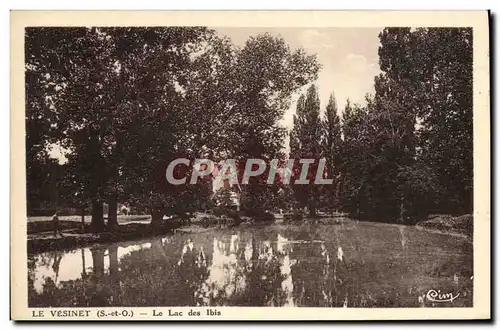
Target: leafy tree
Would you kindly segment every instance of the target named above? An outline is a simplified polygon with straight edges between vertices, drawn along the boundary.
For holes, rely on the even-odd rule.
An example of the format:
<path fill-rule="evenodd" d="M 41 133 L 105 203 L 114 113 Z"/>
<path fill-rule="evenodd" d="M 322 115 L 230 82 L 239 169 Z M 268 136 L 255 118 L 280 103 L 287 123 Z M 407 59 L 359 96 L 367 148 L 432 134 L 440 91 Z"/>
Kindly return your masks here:
<path fill-rule="evenodd" d="M 275 38 L 268 35 L 253 37 L 241 49 L 233 46 L 227 38 L 218 37 L 214 31 L 204 28 L 47 28 L 27 29 L 27 87 L 29 172 L 38 187 L 45 179 L 36 181 L 36 171 L 48 157 L 45 145 L 54 142 L 69 150 L 67 163 L 64 167 L 66 175 L 60 180 L 65 192 L 78 203 L 92 202 L 92 226 L 97 232 L 104 229 L 103 204 L 106 200 L 110 206 L 108 226 L 116 225 L 117 200 L 149 205 L 155 226 L 159 224 L 164 214 L 184 214 L 203 206 L 211 193 L 210 180 L 200 180 L 199 184 L 174 186 L 165 181 L 165 169 L 172 159 L 181 157 L 191 159 L 203 157 L 217 160 L 228 156 L 240 157 L 278 156 L 285 130 L 277 124 L 287 107 L 291 94 L 316 75 L 318 68 L 314 58 L 300 50 L 292 52 L 282 38 Z M 181 169 L 182 175 L 190 172 L 190 166 Z"/>
<path fill-rule="evenodd" d="M 327 160 L 327 169 L 328 177 L 334 179 L 333 185 L 325 187 L 325 193 L 328 195 L 326 199 L 332 207 L 337 208 L 339 207 L 338 191 L 339 185 L 338 185 L 340 177 L 340 168 L 342 156 L 342 142 L 340 118 L 338 114 L 336 101 L 333 92 L 330 96 L 328 104 L 326 108 L 325 115 L 322 123 L 323 133 L 322 146 L 324 155 Z"/>
<path fill-rule="evenodd" d="M 401 168 L 407 166 L 415 168 L 417 173 L 427 173 L 426 178 L 438 180 L 439 184 L 430 182 L 425 186 L 433 189 L 427 193 L 435 197 L 436 205 L 428 205 L 428 209 L 444 212 L 459 213 L 470 212 L 472 205 L 472 36 L 471 29 L 450 28 L 438 29 L 419 29 L 415 30 L 388 28 L 381 32 L 380 62 L 383 73 L 375 82 L 376 92 L 376 101 L 386 108 L 396 105 L 400 114 L 398 121 L 402 159 L 398 164 Z"/>
<path fill-rule="evenodd" d="M 348 99 L 345 108 L 342 120 L 342 129 L 343 141 L 341 170 L 342 174 L 341 189 L 341 202 L 343 209 L 359 218 L 362 212 L 362 207 L 365 203 L 366 197 L 366 192 L 370 191 L 372 177 L 370 174 L 370 146 L 372 142 L 371 135 L 373 128 L 369 126 L 367 109 L 356 104 L 352 105 Z"/>
<path fill-rule="evenodd" d="M 27 72 L 26 77 L 26 134 L 26 161 L 27 183 L 27 204 L 28 214 L 30 214 L 36 209 L 40 207 L 40 201 L 48 201 L 52 198 L 48 189 L 50 180 L 49 173 L 53 172 L 47 170 L 52 162 L 49 158 L 48 153 L 47 146 L 50 140 L 51 118 L 42 115 L 46 110 L 47 105 L 41 96 L 43 95 L 46 76 L 39 72 Z"/>
<path fill-rule="evenodd" d="M 301 207 L 308 206 L 311 216 L 315 216 L 315 214 L 319 199 L 319 192 L 318 185 L 314 184 L 317 166 L 322 153 L 320 142 L 322 137 L 320 113 L 320 102 L 316 86 L 313 84 L 308 88 L 306 96 L 302 96 L 298 98 L 296 113 L 294 116 L 294 126 L 291 133 L 290 146 L 290 157 L 296 160 L 303 159 L 314 159 L 315 163 L 310 165 L 308 174 L 309 184 L 305 185 L 294 185 L 294 189 L 297 201 Z M 296 164 L 294 171 L 294 178 L 299 179 L 301 168 L 300 164 Z"/>
<path fill-rule="evenodd" d="M 215 88 L 217 81 L 223 73 L 219 71 L 225 63 L 214 62 L 217 57 L 224 54 L 213 46 L 216 41 L 213 32 L 203 28 L 179 28 L 135 29 L 129 30 L 118 29 L 108 32 L 116 36 L 123 59 L 120 63 L 121 71 L 126 78 L 124 110 L 131 114 L 124 128 L 122 165 L 120 171 L 125 179 L 118 180 L 124 187 L 125 197 L 134 204 L 148 204 L 151 211 L 154 226 L 159 226 L 165 213 L 182 215 L 193 210 L 199 200 L 195 197 L 200 193 L 206 198 L 209 188 L 204 184 L 202 191 L 200 186 L 188 185 L 173 186 L 166 181 L 165 171 L 171 160 L 181 157 L 191 159 L 198 157 L 202 144 L 211 140 L 202 135 L 210 129 L 202 125 L 213 124 L 211 116 L 225 104 L 216 104 L 214 98 L 221 89 Z M 183 168 L 184 174 L 191 172 L 187 168 Z M 206 92 L 212 88 L 212 96 Z"/>
<path fill-rule="evenodd" d="M 27 30 L 27 70 L 45 75 L 50 80 L 45 84 L 50 86 L 38 97 L 51 101 L 41 117 L 53 118 L 52 124 L 58 134 L 55 139 L 70 151 L 68 158 L 69 175 L 67 182 L 74 185 L 74 189 L 82 192 L 79 198 L 92 200 L 92 225 L 96 231 L 104 228 L 102 205 L 107 198 L 110 204 L 116 206 L 117 195 L 133 184 L 126 181 L 129 168 L 134 167 L 143 170 L 139 164 L 130 162 L 131 142 L 138 132 L 156 132 L 159 142 L 150 137 L 150 145 L 139 139 L 146 150 L 152 145 L 169 147 L 175 139 L 163 120 L 155 123 L 163 129 L 152 130 L 148 124 L 171 111 L 175 113 L 176 108 L 170 109 L 180 98 L 175 90 L 175 82 L 172 78 L 173 72 L 184 68 L 179 64 L 189 61 L 189 50 L 182 46 L 197 38 L 203 29 L 123 29 L 49 28 Z M 116 222 L 116 208 L 111 206 L 110 223 Z M 172 127 L 176 122 L 173 118 L 169 118 Z M 153 45 L 148 50 L 148 42 Z"/>
<path fill-rule="evenodd" d="M 232 111 L 224 123 L 222 136 L 220 140 L 225 148 L 222 153 L 228 157 L 236 159 L 240 164 L 244 164 L 247 159 L 256 158 L 266 160 L 268 167 L 271 159 L 284 159 L 282 148 L 286 134 L 285 128 L 277 124 L 291 104 L 291 96 L 303 86 L 317 77 L 319 66 L 314 56 L 307 55 L 302 48 L 293 52 L 282 37 L 274 37 L 268 34 L 263 34 L 254 37 L 250 37 L 243 47 L 235 50 L 235 56 L 228 82 L 234 92 L 229 98 L 233 104 Z M 261 176 L 251 178 L 249 184 L 242 186 L 243 190 L 242 209 L 269 209 L 275 206 L 274 200 L 280 187 L 277 179 L 274 185 L 267 185 L 268 168 Z M 240 178 L 245 165 L 239 166 Z"/>
<path fill-rule="evenodd" d="M 421 157 L 424 163 L 435 171 L 441 192 L 437 199 L 438 203 L 435 207 L 438 211 L 456 214 L 471 213 L 473 205 L 473 102 L 472 76 L 473 70 L 472 64 L 473 44 L 471 28 L 428 28 L 415 31 L 415 37 L 420 45 L 426 60 L 421 62 L 418 69 L 423 77 L 420 79 L 422 91 L 418 96 L 421 107 L 421 124 L 420 135 Z"/>
<path fill-rule="evenodd" d="M 375 96 L 367 98 L 367 106 L 351 109 L 350 103 L 345 111 L 342 126 L 344 141 L 342 169 L 343 199 L 346 209 L 362 218 L 376 220 L 410 222 L 423 218 L 432 210 L 455 213 L 470 212 L 472 195 L 472 83 L 471 36 L 469 29 L 430 29 L 386 28 L 379 35 L 381 44 L 379 51 L 381 74 L 375 78 Z"/>

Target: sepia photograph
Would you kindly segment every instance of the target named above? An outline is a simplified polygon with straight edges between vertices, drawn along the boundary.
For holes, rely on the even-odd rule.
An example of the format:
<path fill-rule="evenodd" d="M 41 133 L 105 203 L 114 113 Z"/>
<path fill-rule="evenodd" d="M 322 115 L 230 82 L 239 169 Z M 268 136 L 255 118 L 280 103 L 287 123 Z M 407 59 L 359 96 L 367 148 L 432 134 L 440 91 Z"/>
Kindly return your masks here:
<path fill-rule="evenodd" d="M 476 243 L 489 253 L 489 185 L 478 191 L 477 166 L 489 167 L 489 146 L 480 147 L 488 158 L 478 165 L 476 128 L 485 127 L 483 138 L 489 140 L 488 15 L 472 16 L 486 26 L 486 49 L 477 57 L 475 24 L 432 24 L 384 25 L 380 19 L 371 26 L 354 26 L 266 25 L 233 26 L 195 23 L 190 25 L 134 24 L 22 24 L 19 84 L 11 87 L 21 90 L 19 145 L 22 159 L 16 167 L 23 179 L 15 183 L 25 209 L 10 221 L 18 234 L 11 237 L 27 249 L 11 262 L 22 265 L 16 276 L 24 288 L 15 294 L 25 305 L 27 318 L 108 317 L 221 317 L 227 307 L 290 308 L 288 314 L 307 306 L 335 310 L 414 308 L 456 310 L 486 305 L 483 315 L 489 316 L 489 277 L 483 303 L 478 301 L 476 276 L 489 276 L 489 259 L 485 254 L 478 269 Z M 475 72 L 480 59 L 484 60 L 480 86 Z M 477 208 L 478 193 L 482 193 L 488 208 Z M 477 108 L 477 91 L 482 91 L 482 108 Z"/>

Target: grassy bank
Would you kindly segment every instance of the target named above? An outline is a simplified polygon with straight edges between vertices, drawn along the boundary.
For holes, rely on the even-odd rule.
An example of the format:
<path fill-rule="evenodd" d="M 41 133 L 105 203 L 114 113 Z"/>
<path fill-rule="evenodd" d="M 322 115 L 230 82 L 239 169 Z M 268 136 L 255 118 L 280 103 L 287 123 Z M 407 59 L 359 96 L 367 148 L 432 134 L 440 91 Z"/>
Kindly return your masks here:
<path fill-rule="evenodd" d="M 28 217 L 27 230 L 28 234 L 32 234 L 37 233 L 51 231 L 53 230 L 53 226 L 51 221 L 52 217 L 44 216 L 39 216 L 35 217 Z M 81 216 L 61 216 L 59 217 L 61 229 L 64 231 L 71 230 L 81 230 Z M 126 224 L 137 222 L 149 222 L 151 219 L 150 215 L 118 215 L 117 219 L 119 225 Z M 84 224 L 91 224 L 91 216 L 84 216 Z"/>
<path fill-rule="evenodd" d="M 206 228 L 220 228 L 231 227 L 235 225 L 234 219 L 226 216 L 217 216 L 212 214 L 196 212 L 190 220 L 182 220 L 177 218 L 165 220 L 162 227 L 153 229 L 150 223 L 151 217 L 142 215 L 118 216 L 118 223 L 120 225 L 111 232 L 92 233 L 90 229 L 90 217 L 85 218 L 84 230 L 82 231 L 81 217 L 76 216 L 68 217 L 60 217 L 60 226 L 63 233 L 64 237 L 54 237 L 53 232 L 53 225 L 49 217 L 37 217 L 28 219 L 28 252 L 30 254 L 50 251 L 55 250 L 68 250 L 100 243 L 109 243 L 143 238 L 172 233 L 176 229 L 182 226 L 187 230 Z M 262 222 L 261 219 L 242 216 L 240 224 L 247 224 L 251 223 Z"/>
<path fill-rule="evenodd" d="M 416 226 L 426 229 L 467 236 L 467 237 L 472 238 L 473 234 L 473 215 L 468 214 L 455 217 L 448 215 L 431 215 L 428 220 L 420 222 Z"/>
<path fill-rule="evenodd" d="M 150 224 L 136 223 L 130 223 L 119 225 L 113 232 L 91 233 L 87 224 L 83 234 L 80 229 L 68 230 L 63 231 L 63 237 L 54 237 L 52 232 L 33 233 L 28 235 L 27 248 L 29 254 L 45 252 L 55 250 L 68 250 L 100 243 L 109 243 L 129 240 L 133 240 L 158 235 L 162 235 L 172 233 L 175 228 L 179 226 L 176 222 L 166 224 L 159 228 L 153 228 Z"/>

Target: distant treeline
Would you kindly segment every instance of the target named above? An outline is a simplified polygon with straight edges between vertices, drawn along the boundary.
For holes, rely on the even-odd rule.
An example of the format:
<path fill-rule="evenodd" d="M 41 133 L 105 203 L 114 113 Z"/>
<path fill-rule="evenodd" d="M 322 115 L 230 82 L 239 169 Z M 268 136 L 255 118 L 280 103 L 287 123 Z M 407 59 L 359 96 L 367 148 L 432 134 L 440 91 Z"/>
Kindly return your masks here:
<path fill-rule="evenodd" d="M 323 187 L 307 186 L 293 186 L 297 202 L 313 211 L 317 205 L 329 205 L 348 212 L 357 219 L 411 223 L 427 217 L 429 213 L 463 214 L 472 212 L 473 202 L 473 163 L 472 28 L 432 28 L 428 29 L 386 28 L 380 33 L 379 62 L 382 73 L 375 78 L 375 95 L 366 95 L 366 105 L 347 103 L 340 120 L 333 93 L 326 108 L 325 116 L 321 119 L 319 99 L 314 85 L 298 101 L 290 143 L 291 155 L 296 158 L 307 155 L 327 157 L 330 166 L 328 175 L 336 179 L 336 185 Z"/>

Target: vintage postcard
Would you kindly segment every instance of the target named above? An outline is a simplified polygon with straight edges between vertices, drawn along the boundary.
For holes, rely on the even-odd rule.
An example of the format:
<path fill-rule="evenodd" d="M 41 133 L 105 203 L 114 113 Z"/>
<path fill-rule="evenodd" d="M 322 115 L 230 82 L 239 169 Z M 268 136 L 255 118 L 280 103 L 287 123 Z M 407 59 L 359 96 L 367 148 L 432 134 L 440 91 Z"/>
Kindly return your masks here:
<path fill-rule="evenodd" d="M 489 13 L 485 11 L 282 11 L 12 11 L 11 18 L 11 318 L 15 320 L 205 320 L 391 320 L 490 319 L 490 148 Z"/>

